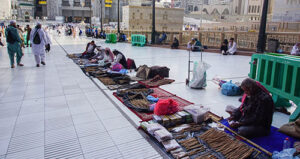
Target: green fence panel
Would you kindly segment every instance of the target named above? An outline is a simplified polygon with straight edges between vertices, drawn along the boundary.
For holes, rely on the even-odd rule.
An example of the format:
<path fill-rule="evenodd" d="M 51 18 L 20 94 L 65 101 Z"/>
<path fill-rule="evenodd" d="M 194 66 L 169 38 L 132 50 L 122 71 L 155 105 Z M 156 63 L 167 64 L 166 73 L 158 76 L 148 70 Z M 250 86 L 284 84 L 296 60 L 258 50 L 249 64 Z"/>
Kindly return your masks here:
<path fill-rule="evenodd" d="M 290 116 L 290 120 L 293 121 L 300 117 L 300 58 L 293 56 L 288 55 L 271 53 L 266 54 L 256 54 L 252 55 L 252 58 L 250 64 L 251 65 L 250 70 L 249 77 L 258 81 L 268 89 L 273 95 L 273 99 L 276 107 L 287 107 L 291 106 L 288 100 L 291 100 L 297 104 L 298 106 L 295 112 Z"/>
<path fill-rule="evenodd" d="M 106 41 L 104 42 L 109 43 L 117 43 L 117 35 L 115 34 L 107 34 L 106 37 Z"/>
<path fill-rule="evenodd" d="M 133 46 L 145 46 L 146 42 L 146 37 L 147 36 L 138 34 L 134 34 L 132 35 L 131 36 L 131 42 Z"/>

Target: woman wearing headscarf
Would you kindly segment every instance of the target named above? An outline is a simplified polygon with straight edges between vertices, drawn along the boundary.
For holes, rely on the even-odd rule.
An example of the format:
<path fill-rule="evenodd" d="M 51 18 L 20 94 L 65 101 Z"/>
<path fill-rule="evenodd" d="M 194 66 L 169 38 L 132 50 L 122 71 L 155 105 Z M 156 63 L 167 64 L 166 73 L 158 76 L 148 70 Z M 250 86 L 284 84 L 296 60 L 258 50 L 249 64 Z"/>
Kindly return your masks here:
<path fill-rule="evenodd" d="M 125 55 L 124 57 L 124 53 L 123 55 L 120 51 L 117 50 L 114 50 L 113 53 L 116 57 L 113 63 L 114 66 L 115 64 L 120 63 L 123 67 L 123 68 L 127 69 L 127 61 Z"/>
<path fill-rule="evenodd" d="M 291 51 L 291 55 L 293 55 L 300 56 L 300 43 L 296 43 L 293 47 Z"/>
<path fill-rule="evenodd" d="M 271 96 L 267 89 L 263 87 L 260 83 L 253 80 L 248 78 L 242 82 L 241 87 L 244 91 L 244 95 L 242 101 L 241 107 L 234 109 L 230 110 L 227 106 L 226 110 L 230 115 L 228 120 L 233 122 L 229 125 L 233 128 L 237 128 L 239 134 L 245 137 L 251 137 L 264 136 L 269 135 L 272 122 L 273 115 L 274 109 L 274 104 Z"/>
<path fill-rule="evenodd" d="M 45 62 L 45 45 L 48 44 L 47 38 L 43 28 L 42 27 L 41 23 L 37 23 L 36 27 L 31 31 L 30 40 L 32 43 L 32 51 L 35 56 L 36 66 L 36 67 L 40 67 L 40 64 L 45 65 L 46 65 Z"/>

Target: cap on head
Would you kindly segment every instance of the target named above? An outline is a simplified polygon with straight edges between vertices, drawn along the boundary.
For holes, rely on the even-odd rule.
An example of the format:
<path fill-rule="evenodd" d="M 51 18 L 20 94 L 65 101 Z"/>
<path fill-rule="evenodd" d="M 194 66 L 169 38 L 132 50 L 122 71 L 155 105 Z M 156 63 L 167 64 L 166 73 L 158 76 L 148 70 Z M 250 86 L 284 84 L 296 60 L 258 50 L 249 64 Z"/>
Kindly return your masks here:
<path fill-rule="evenodd" d="M 16 21 L 15 20 L 11 20 L 10 23 L 10 25 L 16 24 Z"/>

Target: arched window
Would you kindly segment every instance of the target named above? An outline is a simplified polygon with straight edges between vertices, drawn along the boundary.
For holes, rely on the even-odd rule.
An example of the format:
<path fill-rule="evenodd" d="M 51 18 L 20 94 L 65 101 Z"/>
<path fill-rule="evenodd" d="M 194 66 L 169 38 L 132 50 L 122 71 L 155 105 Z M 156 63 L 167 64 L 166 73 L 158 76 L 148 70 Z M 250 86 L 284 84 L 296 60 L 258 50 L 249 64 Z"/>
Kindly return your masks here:
<path fill-rule="evenodd" d="M 212 11 L 211 15 L 220 15 L 220 14 L 216 8 Z"/>
<path fill-rule="evenodd" d="M 229 15 L 229 10 L 227 8 L 223 11 L 222 15 Z"/>
<path fill-rule="evenodd" d="M 198 7 L 196 5 L 194 8 L 195 13 L 197 11 L 199 11 Z"/>

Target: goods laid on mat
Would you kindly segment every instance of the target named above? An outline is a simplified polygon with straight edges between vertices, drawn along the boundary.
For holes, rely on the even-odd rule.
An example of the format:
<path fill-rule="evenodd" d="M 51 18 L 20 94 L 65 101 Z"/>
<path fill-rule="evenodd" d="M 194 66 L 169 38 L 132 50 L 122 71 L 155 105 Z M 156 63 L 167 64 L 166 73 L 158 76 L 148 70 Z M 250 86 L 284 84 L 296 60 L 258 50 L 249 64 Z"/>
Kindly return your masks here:
<path fill-rule="evenodd" d="M 151 79 L 158 75 L 163 78 L 168 77 L 169 77 L 169 73 L 170 69 L 168 67 L 162 66 L 155 66 L 149 67 L 146 65 L 141 65 L 143 66 L 139 66 L 136 70 L 137 71 L 136 76 L 138 78 L 145 80 Z"/>
<path fill-rule="evenodd" d="M 142 81 L 140 81 L 138 82 L 146 86 L 147 87 L 151 88 L 154 87 L 158 87 L 163 85 L 170 84 L 176 81 L 171 79 L 166 79 L 160 76 L 161 75 L 156 75 L 153 79 Z"/>
<path fill-rule="evenodd" d="M 238 140 L 233 136 L 221 130 L 216 127 L 212 127 L 215 123 L 211 119 L 212 117 L 219 120 L 220 118 L 210 112 L 206 112 L 203 116 L 205 117 L 203 121 L 198 124 L 193 121 L 193 115 L 185 111 L 182 111 L 170 116 L 170 115 L 165 117 L 169 118 L 164 120 L 165 116 L 159 116 L 159 117 L 154 115 L 154 119 L 150 121 L 141 123 L 140 126 L 150 137 L 170 158 L 179 159 L 228 159 L 267 159 L 272 158 L 255 148 L 250 146 L 242 141 Z M 178 115 L 180 117 L 175 117 Z"/>
<path fill-rule="evenodd" d="M 118 99 L 134 113 L 143 121 L 148 121 L 152 119 L 152 115 L 156 112 L 163 112 L 165 116 L 166 115 L 173 114 L 181 110 L 186 106 L 194 104 L 181 98 L 175 95 L 160 88 L 147 88 L 143 85 L 139 84 L 135 84 L 135 87 L 132 87 L 128 89 L 119 90 L 116 92 L 112 94 Z"/>
<path fill-rule="evenodd" d="M 67 58 L 68 57 L 72 59 L 76 59 L 81 58 L 79 57 L 83 54 L 79 53 L 74 53 L 76 54 L 67 54 Z"/>
<path fill-rule="evenodd" d="M 284 134 L 281 130 L 277 128 L 272 126 L 271 129 L 270 134 L 266 136 L 262 137 L 258 137 L 252 138 L 249 140 L 256 144 L 270 152 L 279 151 L 281 151 L 283 146 L 283 142 L 287 137 L 292 145 L 294 143 L 297 141 L 300 141 L 300 138 L 296 138 L 292 136 L 294 134 Z M 229 128 L 229 124 L 227 120 L 225 119 L 220 122 Z M 288 127 L 290 128 L 286 129 L 289 131 L 293 131 L 293 128 Z M 231 129 L 236 132 L 238 131 L 235 129 Z M 295 134 L 299 135 L 297 132 Z M 226 131 L 226 132 L 230 133 L 227 131 Z M 282 127 L 284 127 L 283 125 Z M 300 119 L 299 120 L 300 122 Z"/>

